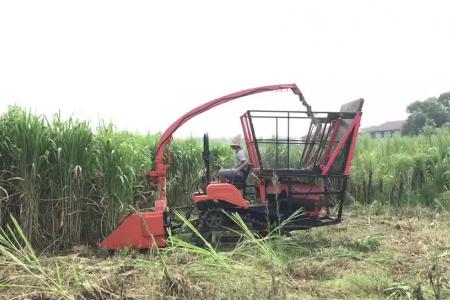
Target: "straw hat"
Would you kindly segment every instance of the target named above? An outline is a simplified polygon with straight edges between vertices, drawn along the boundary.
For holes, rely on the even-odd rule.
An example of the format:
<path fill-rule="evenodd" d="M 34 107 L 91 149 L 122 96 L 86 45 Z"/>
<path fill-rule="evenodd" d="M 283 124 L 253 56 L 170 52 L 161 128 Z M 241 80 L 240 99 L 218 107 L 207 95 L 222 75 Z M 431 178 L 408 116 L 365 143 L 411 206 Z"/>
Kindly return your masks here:
<path fill-rule="evenodd" d="M 237 137 L 236 137 L 231 141 L 230 146 L 233 147 L 237 147 L 241 148 L 241 140 L 239 136 Z"/>

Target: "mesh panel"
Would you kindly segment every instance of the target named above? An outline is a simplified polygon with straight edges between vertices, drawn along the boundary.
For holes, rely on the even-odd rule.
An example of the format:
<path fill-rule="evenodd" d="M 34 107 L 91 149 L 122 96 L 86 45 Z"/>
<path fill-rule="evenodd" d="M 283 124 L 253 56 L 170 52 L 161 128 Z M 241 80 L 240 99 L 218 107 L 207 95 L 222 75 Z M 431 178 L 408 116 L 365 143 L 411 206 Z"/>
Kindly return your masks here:
<path fill-rule="evenodd" d="M 362 108 L 363 100 L 361 99 L 343 105 L 340 112 L 315 112 L 311 118 L 306 112 L 280 111 L 248 111 L 250 122 L 256 140 L 256 144 L 259 155 L 262 170 L 302 170 L 319 172 L 321 164 L 326 163 L 348 129 L 357 113 Z M 331 171 L 336 172 L 343 172 L 344 170 L 349 148 L 352 140 L 349 139 L 332 166 Z"/>

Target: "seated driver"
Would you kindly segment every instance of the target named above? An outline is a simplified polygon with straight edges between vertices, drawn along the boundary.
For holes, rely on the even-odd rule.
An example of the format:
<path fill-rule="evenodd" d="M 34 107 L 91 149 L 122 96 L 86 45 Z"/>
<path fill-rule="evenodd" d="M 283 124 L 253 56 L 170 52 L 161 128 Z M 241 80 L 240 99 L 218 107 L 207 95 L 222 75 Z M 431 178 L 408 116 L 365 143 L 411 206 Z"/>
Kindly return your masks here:
<path fill-rule="evenodd" d="M 235 164 L 233 169 L 224 169 L 220 170 L 218 176 L 219 176 L 219 180 L 223 181 L 227 181 L 231 183 L 242 183 L 247 175 L 248 168 L 249 164 L 243 151 L 241 147 L 239 139 L 234 139 L 230 146 L 235 152 Z"/>

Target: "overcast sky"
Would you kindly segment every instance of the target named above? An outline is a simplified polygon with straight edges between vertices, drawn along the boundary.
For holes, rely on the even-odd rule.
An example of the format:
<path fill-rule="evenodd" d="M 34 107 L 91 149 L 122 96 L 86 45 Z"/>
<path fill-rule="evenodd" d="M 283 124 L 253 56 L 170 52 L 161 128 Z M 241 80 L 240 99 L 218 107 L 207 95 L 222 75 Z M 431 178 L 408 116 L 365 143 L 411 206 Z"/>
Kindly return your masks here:
<path fill-rule="evenodd" d="M 315 110 L 338 110 L 342 103 L 362 97 L 366 99 L 362 126 L 376 125 L 385 121 L 406 118 L 406 104 L 450 90 L 450 1 L 231 1 L 182 1 L 59 1 L 0 1 L 0 112 L 5 111 L 8 105 L 17 104 L 48 115 L 57 111 L 91 121 L 95 125 L 100 118 L 114 122 L 118 128 L 146 133 L 161 131 L 182 114 L 206 101 L 239 90 L 267 84 L 297 83 L 311 105 Z M 272 93 L 241 100 L 217 108 L 186 124 L 179 135 L 199 135 L 208 130 L 213 137 L 232 136 L 240 131 L 239 117 L 246 109 L 301 109 L 297 98 L 288 93 Z"/>

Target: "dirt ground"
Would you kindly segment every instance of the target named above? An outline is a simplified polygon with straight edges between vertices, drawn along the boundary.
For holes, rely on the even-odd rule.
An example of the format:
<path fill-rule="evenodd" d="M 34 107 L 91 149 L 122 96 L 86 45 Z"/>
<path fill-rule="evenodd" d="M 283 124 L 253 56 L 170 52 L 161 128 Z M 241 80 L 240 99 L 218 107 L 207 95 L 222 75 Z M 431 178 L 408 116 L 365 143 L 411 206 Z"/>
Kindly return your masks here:
<path fill-rule="evenodd" d="M 39 255 L 35 260 L 29 251 L 0 256 L 0 299 L 259 299 L 450 299 L 450 214 L 417 208 L 393 213 L 385 209 L 355 207 L 350 217 L 337 226 L 296 232 L 290 237 L 275 237 L 262 241 L 248 241 L 233 251 L 216 251 L 195 247 L 180 241 L 174 242 L 172 247 L 143 254 L 125 250 L 110 258 L 104 253 L 85 247 L 76 247 L 69 253 L 59 256 L 47 254 Z"/>

